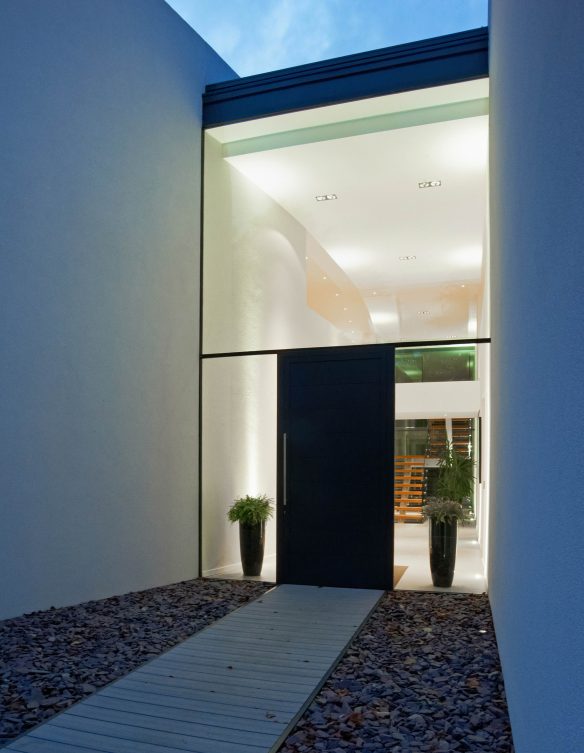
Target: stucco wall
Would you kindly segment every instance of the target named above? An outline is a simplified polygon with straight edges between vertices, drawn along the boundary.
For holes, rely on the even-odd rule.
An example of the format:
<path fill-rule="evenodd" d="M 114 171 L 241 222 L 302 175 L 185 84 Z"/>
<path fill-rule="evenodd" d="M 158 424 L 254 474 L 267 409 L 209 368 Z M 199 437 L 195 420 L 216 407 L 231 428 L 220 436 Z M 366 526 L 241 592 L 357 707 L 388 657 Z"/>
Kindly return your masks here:
<path fill-rule="evenodd" d="M 584 668 L 581 630 L 584 620 L 582 577 L 584 557 L 584 476 L 582 420 L 584 413 L 584 342 L 581 329 L 584 318 L 583 212 L 584 86 L 584 5 L 578 0 L 526 4 L 517 0 L 491 0 L 491 148 L 493 421 L 490 591 L 517 753 L 578 753 L 584 746 Z"/>
<path fill-rule="evenodd" d="M 232 70 L 161 0 L 3 0 L 0 6 L 0 68 L 2 75 L 0 134 L 0 311 L 0 484 L 0 617 L 186 579 L 197 574 L 197 348 L 201 93 L 206 82 L 234 77 Z"/>

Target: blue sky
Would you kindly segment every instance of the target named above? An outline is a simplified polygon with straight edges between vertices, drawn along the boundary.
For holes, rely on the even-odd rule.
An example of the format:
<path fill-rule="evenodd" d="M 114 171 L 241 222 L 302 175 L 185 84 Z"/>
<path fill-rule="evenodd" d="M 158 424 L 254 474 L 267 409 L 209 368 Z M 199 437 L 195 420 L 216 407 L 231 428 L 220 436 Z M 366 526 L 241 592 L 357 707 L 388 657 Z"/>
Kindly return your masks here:
<path fill-rule="evenodd" d="M 167 0 L 172 7 L 211 45 L 239 75 L 243 76 L 316 61 L 487 25 L 488 0 Z"/>

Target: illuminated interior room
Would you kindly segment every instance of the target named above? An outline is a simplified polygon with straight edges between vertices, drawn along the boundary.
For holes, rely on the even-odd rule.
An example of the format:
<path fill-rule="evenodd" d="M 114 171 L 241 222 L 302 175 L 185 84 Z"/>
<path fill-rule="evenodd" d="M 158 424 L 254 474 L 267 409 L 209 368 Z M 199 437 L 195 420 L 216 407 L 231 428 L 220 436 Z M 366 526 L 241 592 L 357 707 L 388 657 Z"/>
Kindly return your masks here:
<path fill-rule="evenodd" d="M 202 573 L 212 577 L 241 577 L 237 527 L 228 523 L 226 513 L 234 498 L 249 493 L 277 497 L 277 352 L 296 349 L 395 343 L 395 458 L 404 454 L 397 445 L 418 438 L 417 454 L 423 458 L 424 495 L 438 456 L 428 457 L 431 426 L 442 426 L 443 440 L 451 438 L 461 422 L 468 426 L 467 447 L 475 462 L 476 480 L 471 522 L 460 528 L 455 590 L 484 592 L 488 509 L 489 334 L 488 159 L 488 79 L 477 80 L 349 102 L 211 128 L 205 131 L 204 172 L 202 423 Z M 388 515 L 395 505 L 395 564 L 402 572 L 397 588 L 432 590 L 428 560 L 428 523 L 421 519 L 418 491 L 410 495 L 409 511 L 399 511 L 404 491 L 388 502 Z M 263 579 L 276 580 L 276 519 L 268 523 Z M 417 429 L 406 439 L 408 421 Z"/>

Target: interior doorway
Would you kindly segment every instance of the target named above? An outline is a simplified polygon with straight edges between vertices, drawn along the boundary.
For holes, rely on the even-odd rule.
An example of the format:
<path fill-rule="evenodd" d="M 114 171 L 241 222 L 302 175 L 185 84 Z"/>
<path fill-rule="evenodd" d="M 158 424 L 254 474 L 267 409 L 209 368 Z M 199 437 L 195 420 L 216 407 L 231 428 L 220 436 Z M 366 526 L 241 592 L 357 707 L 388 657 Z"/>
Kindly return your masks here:
<path fill-rule="evenodd" d="M 423 515 L 423 506 L 439 495 L 440 460 L 451 451 L 469 461 L 473 468 L 474 482 L 471 496 L 461 500 L 466 510 L 466 521 L 459 524 L 455 576 L 452 591 L 483 592 L 486 588 L 484 554 L 486 548 L 488 508 L 488 455 L 489 407 L 488 344 L 466 343 L 455 345 L 416 346 L 396 349 L 396 381 L 395 482 L 394 505 L 395 529 L 394 543 L 396 564 L 403 568 L 403 575 L 396 587 L 407 590 L 434 590 L 429 565 L 429 523 Z"/>

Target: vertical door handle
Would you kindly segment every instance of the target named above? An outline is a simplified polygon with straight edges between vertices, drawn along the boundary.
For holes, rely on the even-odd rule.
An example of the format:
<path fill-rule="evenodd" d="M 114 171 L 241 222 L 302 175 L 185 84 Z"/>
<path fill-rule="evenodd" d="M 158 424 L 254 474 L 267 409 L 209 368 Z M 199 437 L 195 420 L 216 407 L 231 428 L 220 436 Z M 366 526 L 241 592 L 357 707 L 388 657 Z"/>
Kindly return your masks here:
<path fill-rule="evenodd" d="M 287 435 L 286 431 L 283 435 L 283 445 L 282 443 L 283 451 L 283 490 L 283 507 L 286 508 L 287 504 Z"/>

